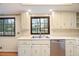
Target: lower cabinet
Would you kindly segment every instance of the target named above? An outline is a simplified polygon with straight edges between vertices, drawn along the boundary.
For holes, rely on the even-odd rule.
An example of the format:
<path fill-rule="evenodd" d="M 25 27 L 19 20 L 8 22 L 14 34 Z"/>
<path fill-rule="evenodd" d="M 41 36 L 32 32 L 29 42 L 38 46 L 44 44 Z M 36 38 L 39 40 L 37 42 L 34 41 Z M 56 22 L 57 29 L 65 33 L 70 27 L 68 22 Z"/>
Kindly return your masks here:
<path fill-rule="evenodd" d="M 72 45 L 66 45 L 65 48 L 65 52 L 66 54 L 64 55 L 69 56 L 74 56 L 74 46 Z"/>
<path fill-rule="evenodd" d="M 52 41 L 53 44 L 49 44 L 52 43 L 50 41 L 52 40 L 23 40 L 25 41 L 21 40 L 23 41 L 20 40 L 19 44 L 18 42 L 18 55 L 21 56 L 50 56 L 51 54 L 51 48 L 52 48 L 52 52 L 53 50 L 52 54 L 57 53 L 59 53 L 58 49 L 59 50 L 60 49 L 61 51 L 62 49 L 61 50 L 60 47 L 63 48 L 62 46 L 63 44 L 59 43 L 62 41 L 60 40 L 59 42 L 59 40 L 56 42 Z M 73 39 L 65 39 L 64 42 L 65 40 L 64 44 L 65 43 L 65 56 L 79 56 L 79 40 Z M 54 56 L 53 54 L 52 56 Z M 57 42 L 58 42 L 58 43 L 57 44 Z M 61 52 L 60 51 L 60 53 L 61 53 Z M 52 47 L 51 47 L 51 46 L 52 46 Z"/>
<path fill-rule="evenodd" d="M 50 56 L 50 47 L 47 45 L 41 45 L 41 55 L 44 56 Z"/>
<path fill-rule="evenodd" d="M 75 55 L 78 56 L 79 56 L 79 45 L 77 45 L 76 48 L 78 50 L 75 50 L 77 54 Z"/>
<path fill-rule="evenodd" d="M 48 45 L 42 45 L 38 44 L 40 45 L 32 45 L 32 55 L 35 56 L 50 56 L 50 47 L 49 49 Z"/>
<path fill-rule="evenodd" d="M 69 40 L 65 40 L 65 55 L 68 56 L 75 56 L 76 55 L 75 52 L 75 43 L 76 43 L 74 39 L 70 40 L 69 38 Z"/>
<path fill-rule="evenodd" d="M 75 46 L 76 50 L 75 48 L 76 54 L 76 56 L 79 56 L 79 39 L 77 39 L 76 42 L 76 48 Z"/>
<path fill-rule="evenodd" d="M 40 45 L 32 45 L 32 56 L 40 56 L 41 54 L 41 50 Z"/>
<path fill-rule="evenodd" d="M 40 40 L 42 41 L 36 40 L 37 41 L 32 41 L 31 44 L 27 44 L 26 45 L 25 40 L 23 44 L 22 42 L 24 41 L 20 42 L 21 44 L 18 45 L 18 55 L 21 56 L 50 56 L 50 46 L 49 48 L 50 44 L 50 41 L 44 41 Z M 28 39 L 26 42 L 29 42 Z M 36 42 L 36 43 L 35 44 L 35 42 Z"/>
<path fill-rule="evenodd" d="M 30 56 L 31 54 L 31 46 L 29 45 L 19 45 L 18 50 L 18 55 L 21 56 Z"/>

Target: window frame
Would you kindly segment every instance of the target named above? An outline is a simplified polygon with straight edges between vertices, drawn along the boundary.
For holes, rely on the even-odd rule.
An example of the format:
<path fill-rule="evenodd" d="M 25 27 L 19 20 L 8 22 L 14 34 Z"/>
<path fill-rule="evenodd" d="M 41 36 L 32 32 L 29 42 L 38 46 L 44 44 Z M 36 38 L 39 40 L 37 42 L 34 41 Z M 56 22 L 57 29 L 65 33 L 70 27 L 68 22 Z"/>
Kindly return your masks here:
<path fill-rule="evenodd" d="M 16 32 L 15 31 L 15 24 L 16 20 L 15 22 L 15 17 L 0 17 L 1 20 L 2 18 L 3 22 L 3 35 L 0 35 L 1 36 L 15 36 Z M 10 34 L 12 35 L 5 35 L 4 32 L 5 28 L 4 30 L 4 24 L 5 26 L 4 21 L 6 19 L 14 19 L 14 25 L 13 23 L 14 27 L 14 35 Z"/>
<path fill-rule="evenodd" d="M 35 18 L 40 18 L 38 19 L 43 18 L 47 18 L 48 20 L 48 25 L 47 23 L 48 27 L 47 30 L 48 28 L 48 33 L 41 33 L 42 34 L 50 34 L 50 17 L 48 16 L 31 16 L 31 34 L 36 34 L 40 35 L 40 33 L 33 33 L 32 32 L 32 19 Z"/>

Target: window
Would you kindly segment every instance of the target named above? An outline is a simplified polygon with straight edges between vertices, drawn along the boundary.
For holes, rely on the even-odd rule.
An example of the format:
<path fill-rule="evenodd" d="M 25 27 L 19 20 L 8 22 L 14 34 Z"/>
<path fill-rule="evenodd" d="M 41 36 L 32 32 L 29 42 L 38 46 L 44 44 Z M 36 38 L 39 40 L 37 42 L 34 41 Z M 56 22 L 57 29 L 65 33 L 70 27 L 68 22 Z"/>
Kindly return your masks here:
<path fill-rule="evenodd" d="M 0 36 L 15 36 L 15 18 L 0 18 Z"/>
<path fill-rule="evenodd" d="M 31 34 L 41 34 L 39 33 L 44 34 L 49 34 L 50 33 L 49 29 L 50 31 L 49 26 L 49 17 L 31 17 Z"/>

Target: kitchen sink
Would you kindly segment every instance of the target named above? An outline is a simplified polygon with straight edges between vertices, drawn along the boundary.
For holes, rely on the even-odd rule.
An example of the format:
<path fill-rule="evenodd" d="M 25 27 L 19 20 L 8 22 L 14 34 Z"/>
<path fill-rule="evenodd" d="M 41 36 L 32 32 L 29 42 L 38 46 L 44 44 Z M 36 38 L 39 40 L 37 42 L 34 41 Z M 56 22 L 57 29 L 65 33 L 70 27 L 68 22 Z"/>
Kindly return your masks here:
<path fill-rule="evenodd" d="M 32 36 L 32 38 L 51 38 L 48 36 L 40 35 L 38 36 Z"/>

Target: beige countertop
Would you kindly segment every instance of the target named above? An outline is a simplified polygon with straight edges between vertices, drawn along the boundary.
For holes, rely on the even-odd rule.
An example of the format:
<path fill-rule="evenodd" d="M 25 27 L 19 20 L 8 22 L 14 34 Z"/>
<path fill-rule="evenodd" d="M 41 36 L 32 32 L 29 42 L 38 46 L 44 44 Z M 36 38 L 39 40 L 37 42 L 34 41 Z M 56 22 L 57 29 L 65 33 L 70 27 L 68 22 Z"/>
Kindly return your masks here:
<path fill-rule="evenodd" d="M 21 37 L 17 37 L 17 39 L 27 39 L 38 40 L 38 39 L 41 40 L 45 40 L 58 39 L 79 39 L 79 37 L 67 37 L 55 36 L 51 36 L 48 38 L 43 38 L 45 37 L 41 38 L 34 38 L 27 36 L 19 36 Z"/>

